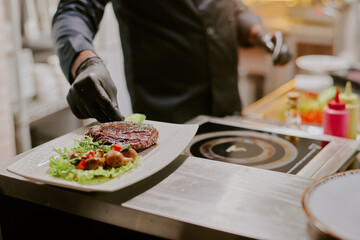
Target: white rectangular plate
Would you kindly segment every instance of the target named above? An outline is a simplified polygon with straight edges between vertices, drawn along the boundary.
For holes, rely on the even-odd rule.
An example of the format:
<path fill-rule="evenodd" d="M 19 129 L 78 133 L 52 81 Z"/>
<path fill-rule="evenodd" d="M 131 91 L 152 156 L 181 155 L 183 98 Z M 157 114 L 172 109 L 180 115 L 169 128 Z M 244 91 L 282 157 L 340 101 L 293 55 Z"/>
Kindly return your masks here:
<path fill-rule="evenodd" d="M 75 182 L 69 181 L 51 176 L 48 172 L 49 168 L 49 158 L 57 154 L 52 150 L 55 148 L 61 148 L 65 147 L 70 148 L 74 146 L 74 139 L 80 139 L 88 129 L 85 127 L 83 133 L 71 133 L 55 139 L 42 145 L 32 152 L 17 161 L 6 169 L 8 170 L 36 182 L 44 183 L 74 189 L 84 191 L 92 191 L 111 192 L 121 189 L 137 182 L 159 171 L 173 161 L 185 148 L 194 136 L 198 128 L 198 125 L 182 124 L 175 124 L 151 121 L 145 121 L 145 123 L 151 123 L 159 132 L 158 144 L 140 153 L 142 157 L 139 166 L 124 174 L 107 182 L 95 185 L 82 185 Z"/>

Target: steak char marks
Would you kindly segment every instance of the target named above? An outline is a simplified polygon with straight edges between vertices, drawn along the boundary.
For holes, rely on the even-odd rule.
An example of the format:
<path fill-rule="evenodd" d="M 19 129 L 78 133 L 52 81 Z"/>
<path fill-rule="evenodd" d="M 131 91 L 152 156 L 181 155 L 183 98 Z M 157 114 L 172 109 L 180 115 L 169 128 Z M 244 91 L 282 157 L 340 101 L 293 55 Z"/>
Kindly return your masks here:
<path fill-rule="evenodd" d="M 135 151 L 140 152 L 148 148 L 153 145 L 157 144 L 157 142 L 159 135 L 158 131 L 150 124 L 140 124 L 132 122 L 120 121 L 113 122 L 103 123 L 90 127 L 86 135 L 92 136 L 94 141 L 100 141 L 104 144 L 113 144 L 117 143 L 124 144 L 130 144 Z"/>

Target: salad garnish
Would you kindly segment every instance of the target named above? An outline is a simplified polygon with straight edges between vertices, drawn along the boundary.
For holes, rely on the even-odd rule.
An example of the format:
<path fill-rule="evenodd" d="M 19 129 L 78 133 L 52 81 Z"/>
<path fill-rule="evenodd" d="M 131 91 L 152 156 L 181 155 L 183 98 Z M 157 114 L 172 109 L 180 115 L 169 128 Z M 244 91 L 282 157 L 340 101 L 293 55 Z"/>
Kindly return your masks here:
<path fill-rule="evenodd" d="M 138 166 L 141 157 L 129 144 L 121 145 L 120 144 L 104 145 L 99 141 L 93 141 L 92 136 L 84 136 L 83 138 L 74 140 L 74 146 L 70 149 L 65 147 L 63 148 L 53 149 L 59 155 L 50 157 L 49 170 L 49 174 L 55 177 L 59 177 L 69 181 L 74 181 L 80 184 L 98 184 L 120 176 L 126 172 Z"/>

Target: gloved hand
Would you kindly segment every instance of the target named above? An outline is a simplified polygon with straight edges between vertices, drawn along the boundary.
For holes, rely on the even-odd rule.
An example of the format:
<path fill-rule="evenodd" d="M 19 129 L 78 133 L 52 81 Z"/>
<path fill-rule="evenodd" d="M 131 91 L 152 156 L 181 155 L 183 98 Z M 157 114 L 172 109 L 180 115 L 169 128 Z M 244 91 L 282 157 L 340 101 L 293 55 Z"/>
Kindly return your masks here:
<path fill-rule="evenodd" d="M 279 31 L 274 34 L 267 33 L 263 30 L 259 30 L 255 36 L 254 40 L 256 45 L 262 48 L 267 52 L 272 54 L 272 58 L 274 66 L 275 65 L 284 65 L 288 63 L 291 59 L 291 54 L 287 45 L 283 40 L 282 34 Z"/>
<path fill-rule="evenodd" d="M 67 96 L 67 100 L 72 111 L 75 116 L 80 119 L 95 118 L 100 122 L 104 122 L 122 120 L 123 118 L 118 108 L 117 99 L 117 90 L 111 78 L 109 73 L 101 59 L 98 57 L 92 57 L 85 60 L 78 68 L 75 74 L 75 79 L 70 88 Z"/>

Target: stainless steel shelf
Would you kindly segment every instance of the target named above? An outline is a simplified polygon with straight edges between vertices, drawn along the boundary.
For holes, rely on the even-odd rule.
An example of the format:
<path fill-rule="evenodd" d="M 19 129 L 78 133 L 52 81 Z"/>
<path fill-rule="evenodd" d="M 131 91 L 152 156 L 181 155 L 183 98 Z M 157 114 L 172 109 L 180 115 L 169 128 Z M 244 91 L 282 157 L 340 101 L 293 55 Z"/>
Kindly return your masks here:
<path fill-rule="evenodd" d="M 55 113 L 68 107 L 68 104 L 65 96 L 59 96 L 59 97 L 51 99 L 44 100 L 38 99 L 40 100 L 33 100 L 28 102 L 26 111 L 27 113 L 29 124 L 31 124 L 48 116 Z"/>

